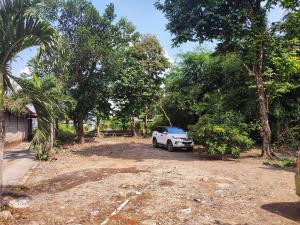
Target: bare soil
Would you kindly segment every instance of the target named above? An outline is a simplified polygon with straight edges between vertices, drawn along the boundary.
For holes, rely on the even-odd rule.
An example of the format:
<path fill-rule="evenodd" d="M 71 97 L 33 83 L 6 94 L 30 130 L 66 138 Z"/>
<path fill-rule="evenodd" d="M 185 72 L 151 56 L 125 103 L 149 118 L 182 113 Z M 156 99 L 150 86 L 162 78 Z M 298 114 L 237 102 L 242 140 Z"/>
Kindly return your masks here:
<path fill-rule="evenodd" d="M 127 225 L 135 225 L 139 224 L 150 225 L 187 224 L 191 225 L 206 224 L 231 225 L 244 224 L 254 225 L 261 224 L 300 224 L 300 205 L 299 198 L 295 195 L 294 178 L 294 172 L 263 165 L 263 160 L 257 157 L 258 152 L 254 151 L 243 153 L 241 159 L 235 160 L 211 160 L 196 152 L 187 152 L 183 151 L 169 152 L 163 149 L 156 149 L 152 148 L 150 139 L 117 138 L 107 138 L 93 141 L 80 146 L 73 145 L 59 151 L 55 156 L 56 160 L 49 162 L 41 162 L 34 170 L 24 186 L 15 186 L 7 188 L 6 197 L 11 199 L 23 196 L 31 198 L 30 207 L 23 209 L 10 209 L 14 219 L 0 222 L 0 224 L 11 225 L 58 225 L 62 224 L 87 225 L 100 224 L 108 218 L 107 224 L 112 225 L 122 224 Z M 118 214 L 109 217 L 125 200 L 130 200 Z"/>

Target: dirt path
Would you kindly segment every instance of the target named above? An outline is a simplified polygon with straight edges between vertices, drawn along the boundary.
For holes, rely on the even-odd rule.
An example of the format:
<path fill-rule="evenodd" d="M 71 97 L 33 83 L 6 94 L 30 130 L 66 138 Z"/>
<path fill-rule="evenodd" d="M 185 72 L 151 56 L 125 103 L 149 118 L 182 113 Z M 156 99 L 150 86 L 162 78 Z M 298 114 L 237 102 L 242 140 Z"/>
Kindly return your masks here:
<path fill-rule="evenodd" d="M 215 161 L 203 159 L 197 152 L 168 152 L 162 149 L 153 149 L 148 139 L 137 139 L 105 139 L 100 142 L 87 143 L 83 146 L 71 146 L 56 155 L 57 161 L 40 163 L 31 175 L 24 187 L 11 188 L 10 193 L 20 196 L 28 196 L 32 198 L 31 205 L 28 209 L 20 209 L 11 211 L 15 219 L 1 224 L 34 225 L 57 225 L 62 224 L 87 225 L 100 224 L 108 218 L 108 224 L 123 224 L 131 225 L 138 224 L 151 225 L 188 224 L 192 225 L 207 224 L 247 224 L 251 225 L 264 224 L 300 224 L 300 202 L 294 191 L 294 173 L 289 171 L 275 169 L 262 164 L 262 160 L 247 156 L 235 161 Z M 116 215 L 109 217 L 125 200 L 129 200 L 125 207 Z"/>
<path fill-rule="evenodd" d="M 27 176 L 26 177 L 27 174 L 30 170 L 32 168 L 38 163 L 35 159 L 34 154 L 28 150 L 29 146 L 29 143 L 22 143 L 17 145 L 6 150 L 4 154 L 4 165 L 3 182 L 4 188 L 8 186 L 22 185 L 26 180 Z"/>

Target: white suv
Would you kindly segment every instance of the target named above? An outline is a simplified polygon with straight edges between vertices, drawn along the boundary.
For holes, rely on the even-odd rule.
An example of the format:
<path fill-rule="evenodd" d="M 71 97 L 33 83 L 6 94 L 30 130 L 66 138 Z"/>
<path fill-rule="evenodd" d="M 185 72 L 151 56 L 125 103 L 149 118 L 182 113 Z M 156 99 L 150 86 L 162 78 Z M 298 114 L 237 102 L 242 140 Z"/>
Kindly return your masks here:
<path fill-rule="evenodd" d="M 152 135 L 152 139 L 153 147 L 158 148 L 156 147 L 162 146 L 166 146 L 168 151 L 174 151 L 174 148 L 185 148 L 189 151 L 192 151 L 194 143 L 193 143 L 192 139 L 188 138 L 187 133 L 182 129 L 175 127 L 171 127 L 157 126 L 153 131 Z"/>

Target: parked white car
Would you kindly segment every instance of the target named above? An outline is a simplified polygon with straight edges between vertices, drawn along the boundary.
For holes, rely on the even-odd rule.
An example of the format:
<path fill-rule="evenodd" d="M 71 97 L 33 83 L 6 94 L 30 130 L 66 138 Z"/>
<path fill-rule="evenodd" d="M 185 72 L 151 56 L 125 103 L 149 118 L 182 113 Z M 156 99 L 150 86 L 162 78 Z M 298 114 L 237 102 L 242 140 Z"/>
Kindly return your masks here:
<path fill-rule="evenodd" d="M 185 148 L 189 151 L 193 151 L 193 144 L 194 146 L 193 140 L 189 138 L 187 134 L 183 129 L 175 127 L 171 127 L 159 126 L 153 130 L 152 137 L 152 139 L 153 147 L 158 148 L 156 147 L 163 146 L 167 147 L 168 152 L 169 151 L 174 151 L 175 148 Z"/>

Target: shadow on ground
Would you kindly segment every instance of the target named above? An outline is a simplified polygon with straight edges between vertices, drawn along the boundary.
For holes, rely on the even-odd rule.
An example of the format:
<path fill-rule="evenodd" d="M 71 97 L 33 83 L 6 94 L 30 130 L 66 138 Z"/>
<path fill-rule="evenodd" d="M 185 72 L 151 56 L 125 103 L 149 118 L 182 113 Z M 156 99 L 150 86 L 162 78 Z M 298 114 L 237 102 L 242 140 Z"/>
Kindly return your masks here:
<path fill-rule="evenodd" d="M 266 204 L 260 207 L 263 209 L 270 212 L 281 216 L 297 222 L 300 222 L 300 201 L 296 202 L 282 202 Z"/>
<path fill-rule="evenodd" d="M 31 150 L 25 149 L 21 149 L 23 150 L 8 151 L 4 153 L 4 160 L 11 161 L 19 159 L 23 159 L 26 158 L 31 159 L 35 159 L 35 158 L 34 154 L 29 151 Z"/>
<path fill-rule="evenodd" d="M 56 193 L 64 191 L 75 187 L 85 183 L 92 182 L 100 181 L 106 177 L 116 174 L 123 173 L 134 173 L 136 174 L 149 171 L 145 170 L 140 170 L 133 167 L 127 168 L 111 168 L 89 169 L 76 171 L 59 175 L 51 179 L 43 181 L 37 184 L 30 186 L 4 186 L 4 192 L 3 197 L 11 197 L 15 198 L 34 195 L 45 192 L 50 193 Z"/>
<path fill-rule="evenodd" d="M 126 143 L 106 144 L 102 144 L 100 143 L 95 145 L 81 148 L 77 150 L 71 150 L 72 154 L 86 157 L 99 156 L 103 157 L 125 159 L 130 160 L 143 161 L 149 159 L 169 160 L 186 161 L 212 160 L 219 160 L 223 157 L 217 157 L 202 153 L 204 151 L 201 149 L 196 151 L 190 152 L 185 149 L 177 149 L 173 152 L 168 152 L 164 147 L 157 148 L 153 148 L 151 144 L 139 143 Z M 231 159 L 223 159 L 223 161 L 231 161 Z"/>
<path fill-rule="evenodd" d="M 295 173 L 295 168 L 293 167 L 281 167 L 269 164 L 263 163 L 264 166 L 259 167 L 259 168 L 267 170 L 274 170 L 272 171 L 281 170 L 290 172 Z"/>

